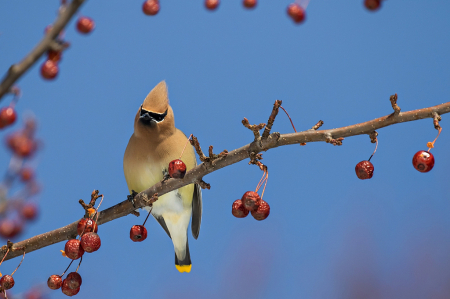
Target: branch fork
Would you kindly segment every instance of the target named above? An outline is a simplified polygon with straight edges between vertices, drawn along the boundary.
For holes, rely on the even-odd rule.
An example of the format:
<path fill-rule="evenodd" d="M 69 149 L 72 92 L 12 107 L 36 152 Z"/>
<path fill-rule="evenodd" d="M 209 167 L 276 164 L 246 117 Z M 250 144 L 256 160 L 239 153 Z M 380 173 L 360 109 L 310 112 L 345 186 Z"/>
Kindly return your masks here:
<path fill-rule="evenodd" d="M 192 140 L 191 138 L 190 142 L 194 147 L 200 159 L 203 163 L 207 163 L 211 164 L 217 160 L 227 156 L 228 155 L 228 151 L 227 150 L 223 150 L 222 152 L 217 155 L 213 153 L 213 146 L 211 145 L 210 144 L 208 152 L 209 156 L 207 158 L 205 154 L 204 154 L 200 146 L 198 139 L 194 136 L 192 134 Z"/>

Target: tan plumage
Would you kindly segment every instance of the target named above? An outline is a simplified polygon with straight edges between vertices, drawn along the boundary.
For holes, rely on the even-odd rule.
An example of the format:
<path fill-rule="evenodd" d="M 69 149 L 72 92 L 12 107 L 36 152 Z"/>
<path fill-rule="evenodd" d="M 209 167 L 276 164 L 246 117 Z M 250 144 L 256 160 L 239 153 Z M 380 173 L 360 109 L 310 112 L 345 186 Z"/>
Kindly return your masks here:
<path fill-rule="evenodd" d="M 150 92 L 137 112 L 134 123 L 134 132 L 130 139 L 124 155 L 123 167 L 130 194 L 132 190 L 139 192 L 152 186 L 164 178 L 170 161 L 179 158 L 187 140 L 186 135 L 175 127 L 173 111 L 169 104 L 166 85 L 163 80 Z M 177 269 L 181 272 L 190 272 L 191 264 L 187 238 L 187 229 L 192 213 L 192 233 L 197 240 L 200 227 L 202 207 L 201 202 L 201 191 L 198 185 L 191 184 L 161 196 L 153 205 L 152 214 L 165 230 L 173 242 L 175 251 L 175 260 Z M 188 171 L 197 165 L 193 147 L 188 143 L 181 159 L 186 165 Z M 142 113 L 157 117 L 147 123 Z M 162 116 L 167 110 L 167 114 L 161 122 L 155 119 Z"/>

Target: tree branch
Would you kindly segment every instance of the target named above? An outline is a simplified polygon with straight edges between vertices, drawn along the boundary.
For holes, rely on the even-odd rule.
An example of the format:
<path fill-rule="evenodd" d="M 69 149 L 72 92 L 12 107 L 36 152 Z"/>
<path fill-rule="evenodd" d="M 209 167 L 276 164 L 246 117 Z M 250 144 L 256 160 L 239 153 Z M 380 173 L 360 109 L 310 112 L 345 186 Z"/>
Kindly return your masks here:
<path fill-rule="evenodd" d="M 272 133 L 268 135 L 267 139 L 258 140 L 232 151 L 209 162 L 200 164 L 186 173 L 184 179 L 169 179 L 163 182 L 160 182 L 136 195 L 135 200 L 135 208 L 130 201 L 126 200 L 107 209 L 99 213 L 98 225 L 102 224 L 127 215 L 133 212 L 137 208 L 141 208 L 147 205 L 149 200 L 156 193 L 160 196 L 174 190 L 195 182 L 200 182 L 205 175 L 248 158 L 252 155 L 277 147 L 292 144 L 311 142 L 327 141 L 330 137 L 335 140 L 341 140 L 342 138 L 364 134 L 368 134 L 372 139 L 376 137 L 375 130 L 394 124 L 435 117 L 450 112 L 450 101 L 443 104 L 431 107 L 405 112 L 397 112 L 369 121 L 349 126 L 326 130 L 309 130 L 301 132 L 288 134 Z M 29 239 L 13 244 L 10 251 L 5 260 L 8 260 L 21 255 L 25 249 L 27 253 L 75 237 L 78 220 L 66 226 L 34 237 Z M 0 260 L 6 252 L 8 246 L 3 246 Z M 271 117 L 277 114 L 274 107 Z"/>
<path fill-rule="evenodd" d="M 28 55 L 20 62 L 11 66 L 0 84 L 0 101 L 4 95 L 8 93 L 15 82 L 47 51 L 55 48 L 57 43 L 56 41 L 57 37 L 80 7 L 86 0 L 74 0 L 68 5 L 67 5 L 53 24 L 52 27 L 42 39 Z"/>

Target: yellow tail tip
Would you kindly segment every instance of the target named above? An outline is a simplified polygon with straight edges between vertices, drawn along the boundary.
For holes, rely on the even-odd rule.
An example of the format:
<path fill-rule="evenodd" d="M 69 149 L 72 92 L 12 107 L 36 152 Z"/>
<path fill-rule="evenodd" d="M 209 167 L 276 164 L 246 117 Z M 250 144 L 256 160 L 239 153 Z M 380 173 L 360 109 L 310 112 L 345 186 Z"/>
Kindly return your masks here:
<path fill-rule="evenodd" d="M 185 272 L 189 273 L 191 271 L 192 265 L 175 265 L 176 269 L 181 273 Z"/>

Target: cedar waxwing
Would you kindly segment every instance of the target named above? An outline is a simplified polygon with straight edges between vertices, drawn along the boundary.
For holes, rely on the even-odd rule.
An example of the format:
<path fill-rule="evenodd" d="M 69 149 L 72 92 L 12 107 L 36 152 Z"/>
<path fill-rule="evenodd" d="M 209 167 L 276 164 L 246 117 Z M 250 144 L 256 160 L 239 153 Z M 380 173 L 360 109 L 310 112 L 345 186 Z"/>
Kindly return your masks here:
<path fill-rule="evenodd" d="M 167 176 L 169 162 L 179 158 L 187 141 L 186 135 L 175 127 L 173 111 L 169 103 L 166 84 L 163 80 L 148 94 L 135 116 L 134 125 L 134 132 L 129 141 L 124 155 L 123 168 L 130 195 L 133 191 L 140 192 L 163 180 Z M 187 235 L 187 231 L 190 219 L 192 214 L 192 222 L 191 227 L 194 238 L 198 238 L 200 228 L 202 212 L 202 199 L 200 186 L 196 184 L 191 184 L 160 196 L 151 209 L 151 213 L 173 241 L 175 253 L 175 266 L 179 272 L 191 272 L 191 263 Z M 181 159 L 186 165 L 187 171 L 196 166 L 196 159 L 193 147 L 189 143 L 186 147 Z"/>

